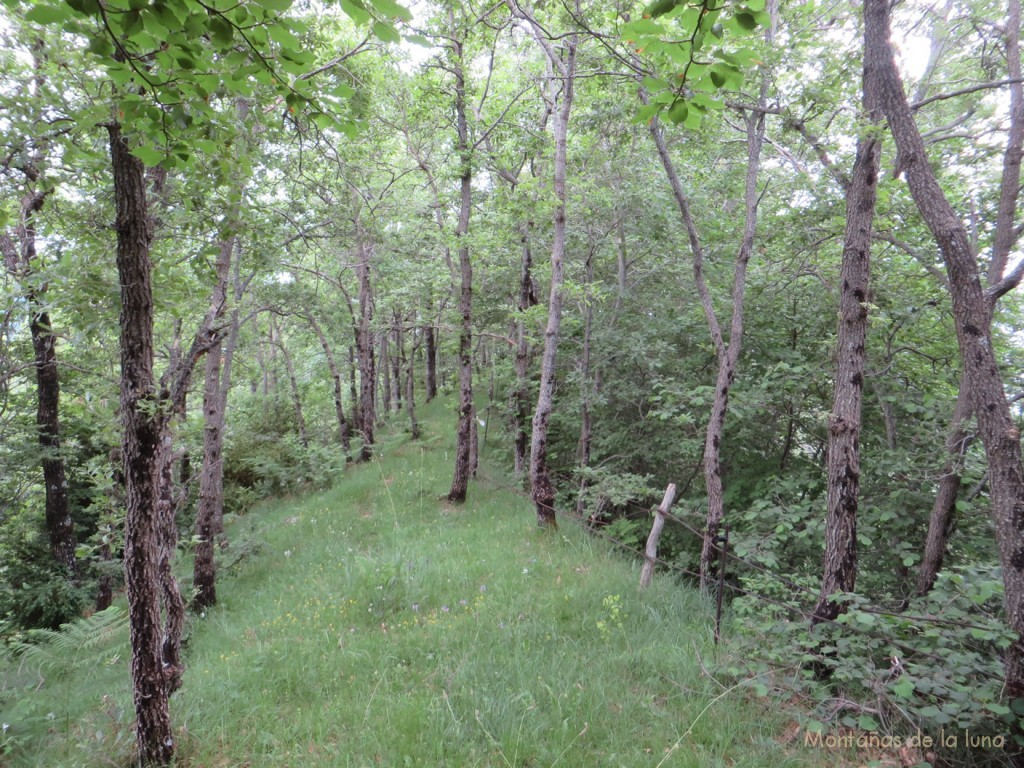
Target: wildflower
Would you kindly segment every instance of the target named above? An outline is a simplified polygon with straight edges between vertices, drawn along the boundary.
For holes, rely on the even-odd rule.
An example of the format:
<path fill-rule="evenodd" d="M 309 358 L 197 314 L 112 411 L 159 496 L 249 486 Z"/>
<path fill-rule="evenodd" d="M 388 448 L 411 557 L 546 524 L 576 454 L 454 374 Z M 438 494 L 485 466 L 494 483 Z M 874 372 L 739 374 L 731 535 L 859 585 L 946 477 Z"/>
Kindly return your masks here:
<path fill-rule="evenodd" d="M 443 605 L 441 609 L 441 611 L 446 613 L 451 611 L 450 610 L 449 606 L 445 605 Z"/>
<path fill-rule="evenodd" d="M 485 593 L 487 590 L 487 588 L 485 584 L 481 584 L 479 590 L 481 593 Z"/>

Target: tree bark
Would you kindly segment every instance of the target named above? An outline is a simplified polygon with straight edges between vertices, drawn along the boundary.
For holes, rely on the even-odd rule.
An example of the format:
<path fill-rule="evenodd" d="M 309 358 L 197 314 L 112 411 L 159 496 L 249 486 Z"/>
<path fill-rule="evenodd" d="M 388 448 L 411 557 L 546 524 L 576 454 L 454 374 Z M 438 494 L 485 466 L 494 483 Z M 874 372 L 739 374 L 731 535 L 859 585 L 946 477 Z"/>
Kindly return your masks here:
<path fill-rule="evenodd" d="M 473 388 L 472 345 L 472 295 L 473 269 L 467 237 L 472 209 L 472 154 L 466 110 L 466 88 L 463 55 L 464 38 L 457 33 L 454 15 L 449 11 L 449 21 L 452 53 L 449 68 L 455 79 L 456 150 L 460 164 L 460 200 L 459 215 L 455 233 L 458 244 L 460 329 L 458 358 L 459 364 L 459 401 L 455 451 L 455 463 L 452 482 L 447 498 L 451 503 L 465 502 L 470 477 L 473 472 L 472 462 Z"/>
<path fill-rule="evenodd" d="M 373 302 L 370 279 L 370 253 L 372 248 L 363 235 L 357 216 L 357 251 L 358 255 L 357 270 L 359 285 L 359 323 L 356 334 L 358 364 L 359 370 L 359 403 L 358 426 L 362 439 L 359 461 L 368 461 L 372 458 L 376 415 L 374 391 L 376 379 L 374 344 L 372 330 Z"/>
<path fill-rule="evenodd" d="M 528 461 L 529 436 L 526 427 L 529 410 L 529 373 L 530 346 L 524 314 L 526 310 L 538 303 L 534 287 L 532 273 L 532 259 L 529 236 L 529 225 L 524 223 L 521 227 L 521 263 L 518 306 L 519 315 L 516 320 L 516 329 L 517 341 L 515 362 L 516 384 L 512 406 L 514 445 L 514 470 L 516 475 L 524 478 L 524 482 L 529 486 Z"/>
<path fill-rule="evenodd" d="M 389 343 L 390 335 L 387 331 L 379 333 L 379 353 L 381 381 L 380 385 L 382 410 L 385 415 L 389 413 L 392 409 L 392 398 L 393 390 L 391 376 L 391 371 Z M 383 423 L 385 417 L 382 415 L 381 419 Z"/>
<path fill-rule="evenodd" d="M 1024 85 L 1020 84 L 1021 70 L 1020 44 L 1021 0 L 1009 0 L 1006 24 L 1006 54 L 1009 78 L 1017 81 L 1010 84 L 1010 126 L 1004 155 L 994 236 L 987 278 L 992 312 L 998 299 L 1021 280 L 1019 268 L 1008 279 L 1005 274 L 1009 254 L 1014 245 L 1017 203 L 1020 187 L 1020 171 L 1024 130 Z M 917 594 L 921 597 L 931 590 L 943 563 L 949 540 L 956 526 L 956 503 L 961 483 L 961 470 L 966 437 L 964 424 L 970 415 L 970 397 L 968 376 L 962 374 L 960 387 L 949 432 L 946 439 L 946 458 L 930 517 L 924 552 L 917 580 Z"/>
<path fill-rule="evenodd" d="M 53 331 L 50 316 L 42 305 L 41 296 L 47 289 L 44 283 L 41 287 L 27 287 L 25 291 L 36 376 L 38 441 L 41 448 L 45 498 L 44 515 L 45 525 L 53 558 L 73 578 L 76 573 L 75 549 L 76 543 L 68 493 L 64 460 L 61 455 L 59 404 L 60 388 L 56 349 L 57 338 Z M 0 236 L 0 247 L 8 273 L 21 281 L 31 277 L 37 257 L 34 217 L 42 208 L 50 191 L 29 189 L 21 199 L 18 224 L 13 239 L 5 233 Z M 41 174 L 38 167 L 42 160 L 38 155 L 21 168 L 30 186 L 39 181 Z"/>
<path fill-rule="evenodd" d="M 1024 697 L 1024 563 L 1024 545 L 1021 541 L 1021 531 L 1024 526 L 1024 471 L 1021 464 L 1020 435 L 1012 418 L 991 341 L 989 300 L 982 289 L 977 263 L 966 229 L 946 198 L 928 162 L 925 147 L 908 104 L 889 41 L 889 8 L 887 0 L 865 0 L 865 58 L 868 66 L 879 68 L 880 98 L 898 150 L 898 168 L 905 173 L 911 195 L 941 251 L 948 275 L 957 338 L 971 402 L 988 460 L 991 509 L 1004 579 L 1004 603 L 1008 626 L 1018 635 L 1004 656 L 1007 695 L 1011 699 Z"/>
<path fill-rule="evenodd" d="M 163 629 L 161 624 L 160 529 L 157 508 L 159 473 L 158 458 L 162 428 L 153 372 L 153 306 L 150 250 L 152 227 L 147 208 L 143 164 L 130 153 L 117 123 L 108 125 L 116 206 L 117 262 L 121 292 L 120 332 L 122 445 L 126 496 L 124 564 L 132 651 L 131 673 L 137 722 L 136 737 L 141 763 L 163 765 L 171 763 L 174 751 L 174 737 L 170 722 L 168 681 L 163 668 Z"/>
<path fill-rule="evenodd" d="M 216 604 L 216 569 L 214 557 L 214 543 L 223 511 L 223 459 L 222 455 L 226 405 L 226 398 L 222 393 L 222 342 L 218 339 L 206 354 L 203 405 L 204 427 L 204 452 L 200 480 L 199 501 L 195 525 L 198 542 L 196 546 L 193 571 L 194 607 L 199 610 Z M 211 299 L 208 315 L 214 322 L 223 316 L 226 304 L 231 260 L 237 236 L 232 236 L 221 240 L 219 255 L 215 267 L 217 281 Z"/>
<path fill-rule="evenodd" d="M 812 616 L 812 625 L 836 619 L 843 608 L 830 598 L 837 592 L 853 592 L 857 574 L 857 539 L 856 528 L 859 494 L 859 440 L 861 425 L 869 299 L 870 251 L 882 141 L 874 134 L 859 139 L 851 180 L 846 195 L 846 222 L 840 279 L 839 316 L 833 408 L 829 426 L 827 511 L 821 592 Z M 879 118 L 875 94 L 877 87 L 872 70 L 865 66 L 863 77 L 864 108 L 874 130 Z"/>
<path fill-rule="evenodd" d="M 425 366 L 425 402 L 429 402 L 437 396 L 437 355 L 435 329 L 433 325 L 430 324 L 423 326 Z"/>
<path fill-rule="evenodd" d="M 344 412 L 343 399 L 343 381 L 342 374 L 338 366 L 328 339 L 322 328 L 315 318 L 311 314 L 304 316 L 316 334 L 324 351 L 334 386 L 334 394 L 335 412 L 338 425 L 338 436 L 347 462 L 351 462 L 351 441 L 350 428 Z"/>
<path fill-rule="evenodd" d="M 309 439 L 302 404 L 300 391 L 291 355 L 287 347 L 287 343 L 279 327 L 278 327 L 275 335 L 280 349 L 289 383 L 289 388 L 292 398 L 293 409 L 295 413 L 296 427 L 300 442 L 304 449 L 309 449 Z"/>
<path fill-rule="evenodd" d="M 532 422 L 530 461 L 531 496 L 535 506 L 538 526 L 557 528 L 554 485 L 551 477 L 547 453 L 548 427 L 553 406 L 556 372 L 556 362 L 562 314 L 566 236 L 566 190 L 568 131 L 574 93 L 579 36 L 575 31 L 561 38 L 556 49 L 541 26 L 516 3 L 511 3 L 514 13 L 529 25 L 535 39 L 544 51 L 546 58 L 546 72 L 542 87 L 545 101 L 551 118 L 554 153 L 552 174 L 554 201 L 551 259 L 551 279 L 538 395 Z"/>
<path fill-rule="evenodd" d="M 743 327 L 743 304 L 746 270 L 751 253 L 756 226 L 757 198 L 756 186 L 761 148 L 764 137 L 764 113 L 751 112 L 746 116 L 748 157 L 745 196 L 745 223 L 742 241 L 735 262 L 732 294 L 733 310 L 729 343 L 725 343 L 704 275 L 704 253 L 686 194 L 669 153 L 660 122 L 655 117 L 648 126 L 687 231 L 693 263 L 694 278 L 718 361 L 718 368 L 712 412 L 706 428 L 703 460 L 708 508 L 700 564 L 700 580 L 702 589 L 708 589 L 715 571 L 718 549 L 716 540 L 724 515 L 724 502 L 720 460 L 720 452 L 729 393 L 738 361 Z M 648 103 L 647 92 L 641 87 L 640 95 L 643 102 Z M 761 101 L 765 99 L 765 86 L 762 82 Z"/>
<path fill-rule="evenodd" d="M 924 596 L 931 590 L 943 565 L 948 544 L 956 525 L 955 509 L 962 481 L 962 463 L 968 444 L 968 436 L 965 429 L 965 423 L 971 417 L 967 377 L 963 372 L 960 379 L 960 386 L 949 431 L 945 442 L 946 458 L 930 517 L 923 555 L 917 578 L 916 592 L 918 596 Z"/>

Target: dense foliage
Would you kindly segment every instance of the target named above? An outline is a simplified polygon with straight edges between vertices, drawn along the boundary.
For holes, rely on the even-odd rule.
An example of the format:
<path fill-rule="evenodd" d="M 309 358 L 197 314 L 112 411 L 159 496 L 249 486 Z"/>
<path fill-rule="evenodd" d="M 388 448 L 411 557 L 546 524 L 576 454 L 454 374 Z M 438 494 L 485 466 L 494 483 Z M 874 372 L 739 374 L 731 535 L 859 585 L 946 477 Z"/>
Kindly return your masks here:
<path fill-rule="evenodd" d="M 1019 706 L 1001 691 L 1002 655 L 1016 640 L 1006 621 L 985 451 L 972 418 L 954 419 L 962 367 L 944 261 L 905 184 L 895 146 L 860 110 L 861 17 L 852 7 L 814 2 L 657 2 L 652 5 L 507 3 L 255 2 L 5 0 L 0 26 L 0 225 L 5 257 L 0 335 L 0 636 L 23 639 L 25 630 L 59 627 L 121 590 L 125 500 L 120 421 L 115 206 L 105 125 L 121 126 L 132 155 L 147 166 L 157 367 L 164 393 L 204 332 L 218 337 L 214 390 L 224 393 L 222 514 L 242 515 L 259 499 L 344 482 L 347 463 L 370 454 L 374 424 L 388 419 L 418 433 L 416 408 L 437 389 L 446 401 L 465 393 L 464 361 L 472 361 L 473 438 L 527 480 L 529 450 L 513 448 L 550 373 L 554 402 L 543 443 L 558 511 L 639 552 L 650 528 L 650 510 L 670 482 L 680 490 L 658 554 L 667 571 L 699 580 L 710 492 L 705 471 L 712 443 L 730 540 L 725 581 L 749 664 L 725 664 L 733 675 L 776 672 L 773 684 L 808 695 L 815 723 L 894 732 L 953 725 L 992 735 L 1011 732 Z M 1001 186 L 1020 111 L 1019 3 L 952 0 L 938 5 L 905 2 L 895 10 L 893 35 L 916 120 L 944 193 L 961 214 L 988 285 L 1014 273 L 1022 228 L 1014 211 L 1009 265 L 993 263 L 1005 199 Z M 826 475 L 847 191 L 857 142 L 874 131 L 883 136 L 872 249 L 860 434 L 857 589 L 834 597 L 844 608 L 838 623 L 808 624 L 820 588 L 829 489 Z M 211 399 L 199 365 L 186 401 L 170 425 L 178 548 L 186 555 L 203 539 L 196 526 Z M 1010 291 L 994 305 L 992 342 L 1019 430 L 1021 300 Z M 961 480 L 938 581 L 921 589 L 919 573 L 939 482 L 954 471 Z M 76 557 L 72 565 L 57 558 L 43 473 L 46 460 L 64 466 Z M 54 339 L 60 392 L 58 443 L 39 418 L 39 339 Z M 565 112 L 564 158 L 556 150 L 559 109 Z M 562 321 L 547 369 L 553 312 Z M 671 164 L 685 194 L 684 208 L 666 173 Z M 713 436 L 708 421 L 721 405 L 722 422 Z"/>

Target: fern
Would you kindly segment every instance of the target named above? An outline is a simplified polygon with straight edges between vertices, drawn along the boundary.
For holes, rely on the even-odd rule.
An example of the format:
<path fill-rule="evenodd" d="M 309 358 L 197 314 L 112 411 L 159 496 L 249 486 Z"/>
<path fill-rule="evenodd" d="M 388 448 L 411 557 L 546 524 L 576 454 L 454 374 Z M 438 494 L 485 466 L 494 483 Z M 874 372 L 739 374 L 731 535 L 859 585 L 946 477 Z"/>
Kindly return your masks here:
<path fill-rule="evenodd" d="M 38 629 L 29 631 L 26 635 L 28 641 L 16 644 L 15 649 L 27 665 L 37 668 L 41 672 L 47 670 L 55 674 L 64 674 L 76 669 L 114 663 L 123 649 L 121 643 L 111 642 L 127 627 L 127 614 L 123 609 L 113 606 L 105 610 L 63 625 L 59 630 Z"/>

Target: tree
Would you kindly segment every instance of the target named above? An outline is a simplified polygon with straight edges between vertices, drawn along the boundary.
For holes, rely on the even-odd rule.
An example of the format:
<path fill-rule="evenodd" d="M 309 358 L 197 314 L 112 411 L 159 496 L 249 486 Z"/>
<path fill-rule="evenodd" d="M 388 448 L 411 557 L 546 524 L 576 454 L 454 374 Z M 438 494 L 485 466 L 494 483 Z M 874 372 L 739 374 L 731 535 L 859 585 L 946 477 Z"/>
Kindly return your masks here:
<path fill-rule="evenodd" d="M 22 159 L 14 164 L 24 180 L 14 233 L 0 230 L 0 247 L 7 272 L 22 284 L 29 312 L 29 324 L 33 347 L 36 384 L 38 442 L 43 452 L 42 463 L 45 494 L 45 524 L 54 561 L 67 570 L 70 577 L 76 573 L 74 524 L 71 513 L 64 459 L 61 454 L 60 389 L 56 350 L 57 336 L 45 304 L 46 283 L 36 277 L 38 262 L 35 221 L 54 188 L 45 174 L 46 156 L 53 138 L 45 133 L 41 135 L 18 137 L 22 146 L 13 149 L 8 165 L 15 155 Z M 43 39 L 38 39 L 32 44 L 33 69 L 29 89 L 35 99 L 41 99 L 46 81 L 44 69 L 45 52 Z"/>
<path fill-rule="evenodd" d="M 857 537 L 856 528 L 860 480 L 860 439 L 870 292 L 870 252 L 881 155 L 881 141 L 874 131 L 880 116 L 876 107 L 877 89 L 874 70 L 865 66 L 863 77 L 864 111 L 870 122 L 865 135 L 859 138 L 853 171 L 846 187 L 846 223 L 840 279 L 839 312 L 840 317 L 836 349 L 833 408 L 829 423 L 827 512 L 821 593 L 813 613 L 812 624 L 834 620 L 841 611 L 841 605 L 830 599 L 836 593 L 854 592 L 857 575 Z"/>
<path fill-rule="evenodd" d="M 532 422 L 530 461 L 531 496 L 536 509 L 538 524 L 542 527 L 557 527 L 554 503 L 555 491 L 548 464 L 548 429 L 553 405 L 556 373 L 555 369 L 562 315 L 566 229 L 566 189 L 569 124 L 574 94 L 578 48 L 581 38 L 575 29 L 568 33 L 557 48 L 533 15 L 514 0 L 508 0 L 512 13 L 525 24 L 545 55 L 546 69 L 542 87 L 542 94 L 552 121 L 554 152 L 552 163 L 552 186 L 554 197 L 553 226 L 551 253 L 551 278 L 538 397 Z M 574 10 L 580 13 L 578 2 Z"/>
<path fill-rule="evenodd" d="M 947 271 L 958 344 L 975 417 L 988 460 L 992 515 L 1005 587 L 1005 608 L 1008 624 L 1018 636 L 1005 655 L 1006 692 L 1011 699 L 1024 697 L 1024 586 L 1024 549 L 1019 534 L 1021 517 L 1024 512 L 1024 471 L 1021 464 L 1020 434 L 1012 418 L 992 345 L 989 302 L 981 286 L 977 260 L 965 227 L 953 209 L 935 178 L 903 88 L 890 43 L 889 7 L 885 0 L 867 0 L 865 7 L 865 66 L 877 68 L 879 87 L 878 97 L 898 150 L 898 169 L 905 174 L 909 190 L 943 257 Z"/>

